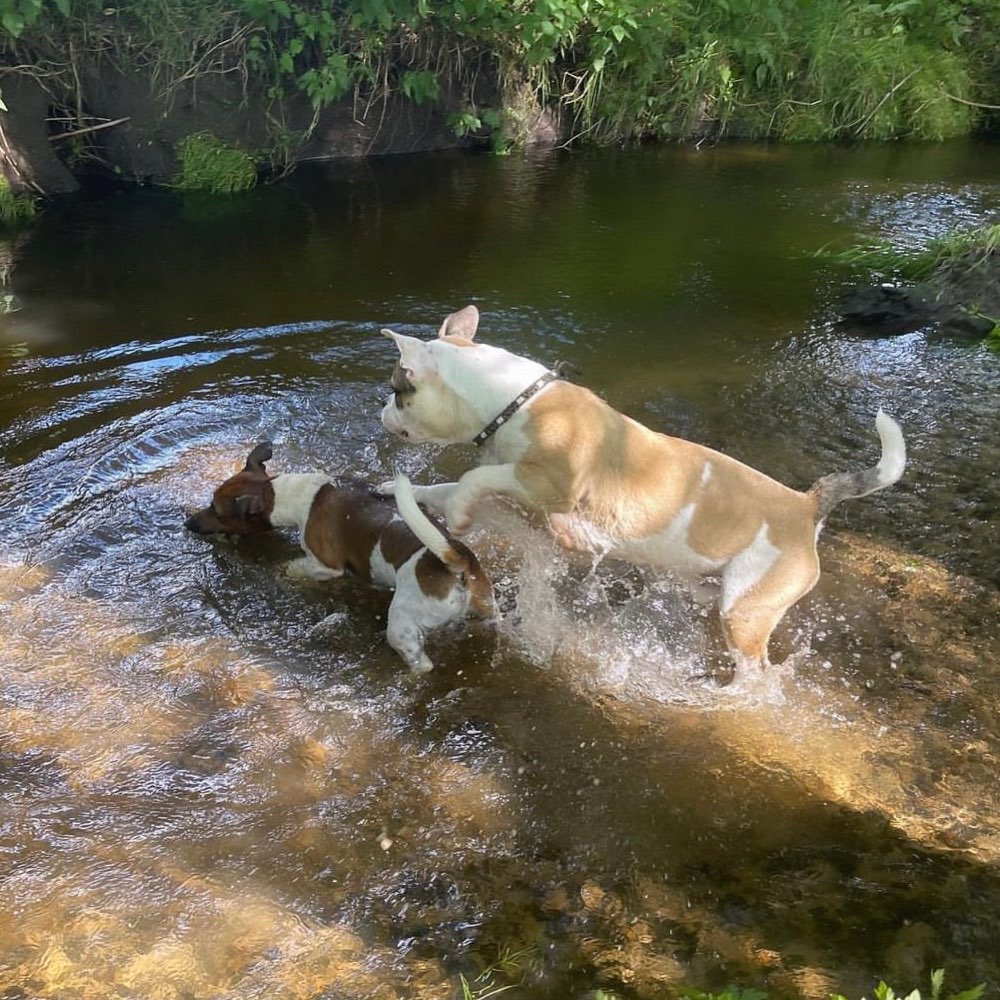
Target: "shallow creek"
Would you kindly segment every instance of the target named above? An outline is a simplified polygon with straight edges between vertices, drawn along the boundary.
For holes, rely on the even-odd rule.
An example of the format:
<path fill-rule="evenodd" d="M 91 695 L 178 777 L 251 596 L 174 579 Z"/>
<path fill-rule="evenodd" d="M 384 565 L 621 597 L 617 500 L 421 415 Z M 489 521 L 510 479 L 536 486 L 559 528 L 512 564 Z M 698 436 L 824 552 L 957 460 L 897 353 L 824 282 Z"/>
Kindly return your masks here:
<path fill-rule="evenodd" d="M 315 168 L 226 204 L 148 192 L 81 197 L 48 210 L 34 231 L 2 246 L 8 307 L 0 328 L 0 997 L 304 997 L 448 1000 L 511 984 L 508 998 L 578 1000 L 600 986 L 623 998 L 667 998 L 676 984 L 760 986 L 776 997 L 859 995 L 881 976 L 908 990 L 945 965 L 951 987 L 1000 983 L 1000 595 L 1000 438 L 997 419 L 1000 359 L 980 347 L 937 341 L 923 331 L 888 340 L 858 339 L 835 328 L 831 304 L 848 278 L 809 256 L 820 247 L 885 236 L 901 243 L 998 218 L 1000 161 L 996 147 L 658 149 L 502 158 L 444 155 Z M 661 575 L 569 560 L 510 510 L 490 510 L 470 540 L 494 575 L 504 615 L 500 625 L 436 639 L 434 673 L 413 679 L 382 639 L 387 596 L 348 580 L 313 586 L 286 578 L 281 566 L 298 553 L 292 534 L 213 542 L 188 535 L 182 522 L 263 438 L 274 441 L 273 471 L 340 470 L 381 482 L 398 468 L 420 483 L 457 475 L 475 460 L 470 449 L 409 448 L 385 436 L 376 418 L 394 358 L 380 326 L 430 337 L 444 314 L 474 300 L 483 312 L 480 338 L 547 362 L 568 361 L 613 404 L 653 427 L 713 445 L 800 489 L 827 472 L 873 464 L 879 404 L 901 420 L 911 461 L 898 487 L 836 509 L 822 540 L 823 580 L 777 629 L 770 673 L 722 687 L 711 676 L 722 644 L 714 618 Z"/>

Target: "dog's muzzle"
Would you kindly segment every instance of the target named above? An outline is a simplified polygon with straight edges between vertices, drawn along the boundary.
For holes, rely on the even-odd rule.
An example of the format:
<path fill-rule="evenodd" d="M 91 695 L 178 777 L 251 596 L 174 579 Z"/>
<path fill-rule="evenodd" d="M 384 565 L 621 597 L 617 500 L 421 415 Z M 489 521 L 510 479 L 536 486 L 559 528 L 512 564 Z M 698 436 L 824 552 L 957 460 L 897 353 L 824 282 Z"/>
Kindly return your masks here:
<path fill-rule="evenodd" d="M 386 431 L 395 436 L 403 438 L 409 437 L 409 433 L 402 425 L 398 418 L 394 401 L 391 396 L 383 409 L 381 415 L 381 422 Z"/>

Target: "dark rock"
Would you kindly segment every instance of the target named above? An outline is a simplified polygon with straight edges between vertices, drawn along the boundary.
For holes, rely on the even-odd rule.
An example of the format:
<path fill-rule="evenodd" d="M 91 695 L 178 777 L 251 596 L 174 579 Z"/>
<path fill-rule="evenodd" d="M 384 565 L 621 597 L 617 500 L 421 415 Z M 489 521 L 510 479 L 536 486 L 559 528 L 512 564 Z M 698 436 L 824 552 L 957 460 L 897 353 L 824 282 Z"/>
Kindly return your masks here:
<path fill-rule="evenodd" d="M 947 337 L 981 340 L 991 332 L 996 324 L 994 320 L 988 317 L 971 312 L 962 307 L 956 307 L 940 312 L 938 319 L 937 334 Z"/>
<path fill-rule="evenodd" d="M 836 309 L 844 324 L 865 328 L 865 332 L 892 335 L 908 332 L 927 325 L 933 321 L 933 305 L 925 291 L 917 286 L 880 285 L 876 286 L 858 286 L 845 293 Z"/>
<path fill-rule="evenodd" d="M 988 335 L 1000 320 L 1000 254 L 995 251 L 971 252 L 943 263 L 925 283 L 911 286 L 897 285 L 860 286 L 845 292 L 837 307 L 842 326 L 869 336 L 890 336 L 924 328 L 938 336 L 979 340 Z"/>

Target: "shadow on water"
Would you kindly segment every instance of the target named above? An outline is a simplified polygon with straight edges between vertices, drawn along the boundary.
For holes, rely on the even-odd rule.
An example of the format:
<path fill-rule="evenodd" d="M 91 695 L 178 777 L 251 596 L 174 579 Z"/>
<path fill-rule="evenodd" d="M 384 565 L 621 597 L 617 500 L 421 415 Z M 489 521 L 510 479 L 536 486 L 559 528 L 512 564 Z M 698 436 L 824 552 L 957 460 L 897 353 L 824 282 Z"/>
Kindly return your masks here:
<path fill-rule="evenodd" d="M 914 335 L 885 343 L 840 339 L 822 314 L 835 280 L 800 252 L 833 238 L 987 213 L 996 205 L 1000 169 L 974 151 L 776 151 L 747 147 L 697 157 L 682 150 L 512 161 L 445 158 L 317 171 L 209 219 L 163 194 L 66 205 L 16 255 L 13 292 L 46 317 L 47 337 L 15 339 L 0 363 L 0 596 L 5 616 L 0 711 L 0 991 L 6 996 L 263 996 L 452 999 L 487 966 L 501 967 L 479 985 L 521 983 L 506 996 L 566 1000 L 603 983 L 625 997 L 667 997 L 677 983 L 765 985 L 777 997 L 862 994 L 880 974 L 909 989 L 946 964 L 951 986 L 1000 981 L 994 943 L 1000 900 L 1000 807 L 996 789 L 1000 640 L 996 570 L 995 358 Z M 188 537 L 182 521 L 264 436 L 275 442 L 274 470 L 340 470 L 379 481 L 397 467 L 420 481 L 457 474 L 472 460 L 463 450 L 404 449 L 385 439 L 376 418 L 390 364 L 378 326 L 430 334 L 442 312 L 480 295 L 485 337 L 541 358 L 555 353 L 583 366 L 586 381 L 645 422 L 718 446 L 793 485 L 870 462 L 878 403 L 899 414 L 908 435 L 911 470 L 897 489 L 837 510 L 823 539 L 824 579 L 775 636 L 783 668 L 722 690 L 704 677 L 720 650 L 715 622 L 684 593 L 649 572 L 572 563 L 507 510 L 490 510 L 472 540 L 496 579 L 506 616 L 498 629 L 435 639 L 436 672 L 411 679 L 382 638 L 387 597 L 346 580 L 318 588 L 289 580 L 280 569 L 297 551 L 289 534 L 230 543 Z"/>

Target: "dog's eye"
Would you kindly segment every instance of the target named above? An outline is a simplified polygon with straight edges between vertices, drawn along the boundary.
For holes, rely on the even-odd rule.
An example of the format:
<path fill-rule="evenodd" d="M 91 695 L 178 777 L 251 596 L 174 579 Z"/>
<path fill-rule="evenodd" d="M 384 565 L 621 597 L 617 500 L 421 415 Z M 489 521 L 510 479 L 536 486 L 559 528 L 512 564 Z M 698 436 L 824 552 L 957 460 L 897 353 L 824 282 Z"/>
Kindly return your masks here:
<path fill-rule="evenodd" d="M 401 365 L 397 364 L 392 373 L 390 380 L 390 385 L 397 398 L 397 403 L 400 397 L 414 392 L 415 388 L 410 379 L 408 373 Z"/>

